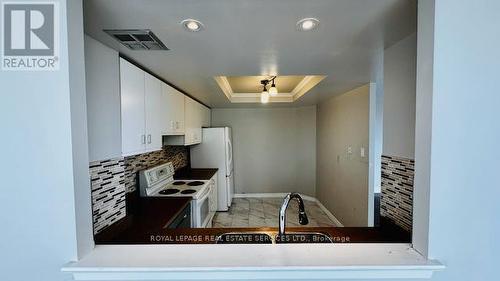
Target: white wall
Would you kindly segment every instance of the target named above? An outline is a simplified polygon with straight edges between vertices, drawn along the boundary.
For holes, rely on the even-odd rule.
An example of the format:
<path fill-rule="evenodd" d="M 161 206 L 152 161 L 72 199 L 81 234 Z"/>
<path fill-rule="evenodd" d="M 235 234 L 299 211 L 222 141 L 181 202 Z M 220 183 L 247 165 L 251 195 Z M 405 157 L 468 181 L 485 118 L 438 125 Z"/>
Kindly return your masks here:
<path fill-rule="evenodd" d="M 102 160 L 115 158 L 121 156 L 121 125 L 119 78 L 119 53 L 88 36 L 85 36 L 85 59 L 88 121 L 89 157 L 90 161 Z"/>
<path fill-rule="evenodd" d="M 414 159 L 415 129 L 415 111 L 416 55 L 416 33 L 415 33 L 386 49 L 384 53 L 384 95 L 383 118 L 383 155 L 396 156 L 410 159 Z"/>
<path fill-rule="evenodd" d="M 235 185 L 236 193 L 254 193 L 299 192 L 311 196 L 315 196 L 316 162 L 316 106 L 289 108 L 212 109 L 212 126 L 227 126 L 232 127 L 235 177 Z"/>
<path fill-rule="evenodd" d="M 368 161 L 370 98 L 370 86 L 369 84 L 332 98 L 318 105 L 317 124 L 317 197 L 325 207 L 329 209 L 344 226 L 368 226 L 369 208 Z M 360 151 L 362 147 L 365 151 L 362 158 Z M 350 146 L 352 153 L 347 153 Z"/>
<path fill-rule="evenodd" d="M 500 54 L 498 48 L 500 44 L 500 2 L 496 0 L 469 1 L 465 0 L 441 0 L 436 2 L 435 11 L 434 56 L 432 108 L 432 143 L 430 189 L 429 256 L 445 261 L 449 269 L 436 275 L 436 280 L 499 280 L 498 266 L 500 262 L 500 205 L 498 201 L 500 197 L 500 184 L 498 180 L 500 152 L 498 148 L 500 141 L 500 97 L 498 83 L 500 75 Z"/>
<path fill-rule="evenodd" d="M 381 167 L 383 144 L 383 123 L 384 89 L 384 47 L 382 43 L 378 48 L 372 62 L 370 90 L 370 112 L 369 131 L 370 147 L 369 156 L 370 162 L 369 173 L 369 209 L 374 211 L 374 200 L 370 199 L 374 194 L 371 192 L 380 193 L 381 191 Z M 369 225 L 372 226 L 374 221 L 374 214 L 370 214 L 369 219 Z"/>
<path fill-rule="evenodd" d="M 72 88 L 70 97 L 70 86 L 75 86 L 78 82 L 70 79 L 68 61 L 68 30 L 82 30 L 81 22 L 68 28 L 67 22 L 66 1 L 60 1 L 60 50 L 60 69 L 56 71 L 40 72 L 21 71 L 13 72 L 0 71 L 1 98 L 0 107 L 0 126 L 2 133 L 0 144 L 3 160 L 0 164 L 0 176 L 2 180 L 0 196 L 0 220 L 2 225 L 0 233 L 0 261 L 1 265 L 0 280 L 4 281 L 25 280 L 35 280 L 52 281 L 70 278 L 60 272 L 61 265 L 77 257 L 77 236 L 84 239 L 76 228 L 75 212 L 80 212 L 80 208 L 75 208 L 75 200 L 79 200 L 89 208 L 91 204 L 80 197 L 78 176 L 81 172 L 73 161 L 73 151 L 77 155 L 86 147 L 86 141 L 72 142 L 72 124 L 71 99 L 77 99 L 80 91 Z M 72 1 L 71 5 L 80 6 L 76 11 L 80 16 L 75 18 L 71 17 L 72 24 L 81 18 L 81 1 Z M 71 73 L 77 74 L 80 70 L 72 68 Z M 80 122 L 75 119 L 74 126 L 79 127 Z M 72 61 L 80 61 L 84 59 L 76 57 Z M 74 147 L 84 142 L 84 147 Z M 84 107 L 79 109 L 80 115 L 83 111 Z"/>
<path fill-rule="evenodd" d="M 67 33 L 68 38 L 69 75 L 71 116 L 71 127 L 73 154 L 73 166 L 75 193 L 75 211 L 76 221 L 78 257 L 82 257 L 92 250 L 94 245 L 93 238 L 93 228 L 91 204 L 91 195 L 90 180 L 88 166 L 88 157 L 89 153 L 88 146 L 87 117 L 86 98 L 85 75 L 85 63 L 82 1 L 72 1 L 68 3 L 67 11 L 68 27 Z"/>
<path fill-rule="evenodd" d="M 432 143 L 432 111 L 434 48 L 434 23 L 435 17 L 434 4 L 434 0 L 420 0 L 418 7 L 417 58 L 416 93 L 415 150 L 415 167 L 413 201 L 413 245 L 421 254 L 428 255 L 428 236 L 429 218 L 430 214 L 429 209 L 430 184 Z"/>

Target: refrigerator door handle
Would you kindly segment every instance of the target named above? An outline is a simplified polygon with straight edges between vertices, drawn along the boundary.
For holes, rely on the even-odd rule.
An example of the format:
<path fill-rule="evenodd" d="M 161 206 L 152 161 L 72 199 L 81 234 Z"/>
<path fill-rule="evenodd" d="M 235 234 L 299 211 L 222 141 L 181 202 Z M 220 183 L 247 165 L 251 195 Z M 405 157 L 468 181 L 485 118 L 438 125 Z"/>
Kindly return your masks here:
<path fill-rule="evenodd" d="M 227 141 L 228 149 L 227 147 L 228 151 L 228 161 L 227 166 L 228 164 L 228 169 L 230 169 L 232 162 L 232 144 L 230 140 Z"/>

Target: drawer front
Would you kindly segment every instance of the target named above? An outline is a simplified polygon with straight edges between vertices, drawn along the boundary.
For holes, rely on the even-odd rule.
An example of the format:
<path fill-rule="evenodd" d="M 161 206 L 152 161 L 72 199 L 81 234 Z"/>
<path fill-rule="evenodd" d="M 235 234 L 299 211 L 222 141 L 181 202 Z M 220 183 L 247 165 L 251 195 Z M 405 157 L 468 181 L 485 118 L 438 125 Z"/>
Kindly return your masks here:
<path fill-rule="evenodd" d="M 190 204 L 184 208 L 174 220 L 173 222 L 169 224 L 167 228 L 171 229 L 180 228 L 191 228 L 191 208 Z"/>

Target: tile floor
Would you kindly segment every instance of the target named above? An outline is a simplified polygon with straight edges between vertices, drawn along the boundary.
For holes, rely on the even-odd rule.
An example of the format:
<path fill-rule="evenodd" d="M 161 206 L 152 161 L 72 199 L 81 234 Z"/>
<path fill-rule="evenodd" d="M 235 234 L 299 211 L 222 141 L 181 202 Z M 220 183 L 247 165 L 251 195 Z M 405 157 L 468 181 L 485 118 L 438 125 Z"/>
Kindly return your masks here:
<path fill-rule="evenodd" d="M 235 198 L 229 211 L 227 212 L 217 212 L 213 220 L 213 228 L 236 227 L 278 227 L 278 215 L 282 202 L 282 198 Z M 315 202 L 304 200 L 305 207 L 309 220 L 309 224 L 305 227 L 334 227 L 336 226 Z M 287 226 L 300 226 L 298 222 L 298 206 L 297 202 L 293 201 L 289 205 L 287 211 Z"/>

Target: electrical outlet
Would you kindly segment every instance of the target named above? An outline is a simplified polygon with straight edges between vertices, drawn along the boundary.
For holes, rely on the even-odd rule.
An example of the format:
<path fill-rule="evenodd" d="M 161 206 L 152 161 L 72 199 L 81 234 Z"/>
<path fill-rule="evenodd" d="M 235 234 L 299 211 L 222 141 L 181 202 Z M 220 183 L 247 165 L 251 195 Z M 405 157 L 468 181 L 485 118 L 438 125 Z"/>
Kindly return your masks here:
<path fill-rule="evenodd" d="M 360 157 L 363 158 L 365 157 L 365 149 L 366 148 L 362 147 L 360 149 Z"/>

